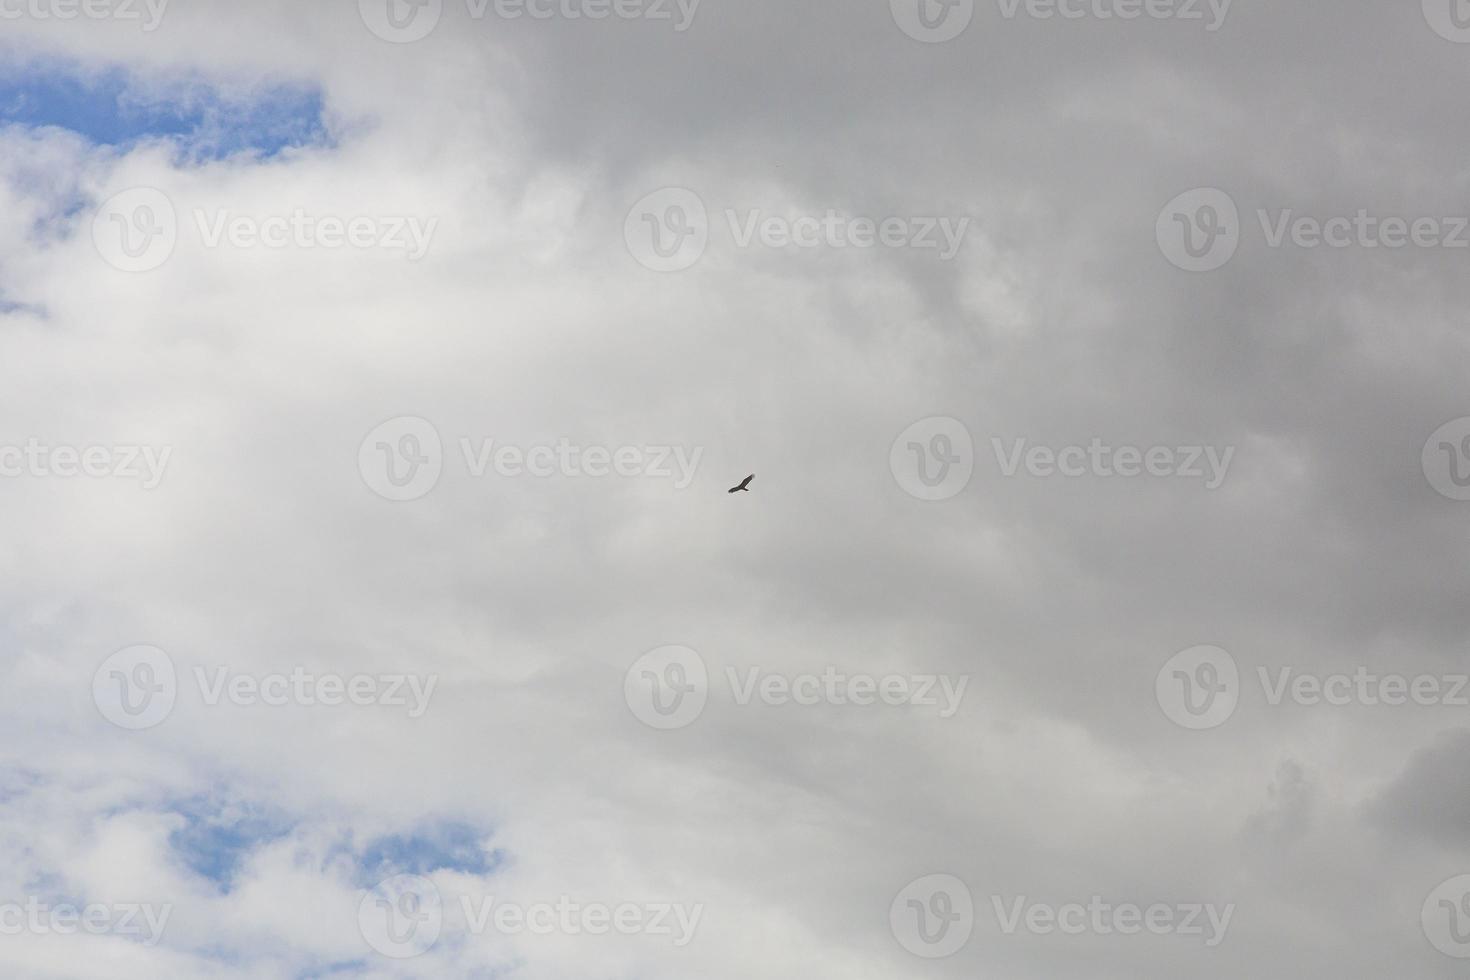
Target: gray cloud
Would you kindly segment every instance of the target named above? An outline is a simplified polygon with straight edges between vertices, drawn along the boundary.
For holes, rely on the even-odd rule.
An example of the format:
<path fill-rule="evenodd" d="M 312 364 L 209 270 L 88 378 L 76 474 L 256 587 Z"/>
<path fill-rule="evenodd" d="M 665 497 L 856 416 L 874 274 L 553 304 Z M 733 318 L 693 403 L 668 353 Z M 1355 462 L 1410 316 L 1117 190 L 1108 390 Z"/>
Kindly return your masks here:
<path fill-rule="evenodd" d="M 1438 37 L 1415 6 L 1234 3 L 1225 25 L 1008 19 L 985 2 L 960 38 L 932 46 L 905 37 L 885 3 L 702 3 L 692 25 L 476 20 L 454 0 L 425 41 L 392 45 L 371 35 L 351 4 L 178 5 L 152 35 L 114 24 L 15 22 L 22 43 L 94 69 L 118 64 L 161 86 L 187 74 L 242 89 L 278 78 L 321 87 L 334 142 L 263 163 L 236 157 L 183 167 L 157 146 L 103 149 L 57 129 L 0 134 L 0 289 L 23 307 L 0 315 L 0 441 L 171 445 L 170 471 L 155 491 L 98 480 L 0 479 L 4 756 L 2 900 L 40 887 L 101 900 L 178 902 L 177 927 L 156 950 L 117 945 L 118 976 L 276 977 L 345 963 L 348 976 L 476 975 L 519 963 L 522 975 L 1159 977 L 1456 975 L 1419 920 L 1426 895 L 1462 869 L 1455 706 L 1269 704 L 1256 673 L 1447 675 L 1464 669 L 1464 505 L 1436 493 L 1420 464 L 1426 438 L 1465 415 L 1462 254 L 1454 249 L 1271 248 L 1257 212 L 1418 217 L 1464 214 L 1463 150 L 1454 125 L 1469 50 Z M 435 871 L 442 893 L 703 902 L 699 937 L 677 953 L 644 937 L 470 937 L 404 963 L 376 957 L 355 932 L 359 893 L 333 842 L 382 836 L 446 818 L 491 828 L 509 863 L 485 875 Z M 164 189 L 187 224 L 194 208 L 438 217 L 433 244 L 419 263 L 371 250 L 210 248 L 186 234 L 160 269 L 126 276 L 102 262 L 91 239 L 92 208 L 139 184 Z M 168 720 L 142 733 L 108 726 L 92 701 L 93 672 L 114 650 L 151 642 L 191 670 L 435 673 L 441 681 L 421 720 L 373 708 L 209 706 L 185 689 Z M 953 719 L 895 706 L 739 704 L 723 684 L 724 670 L 969 675 L 967 698 Z M 172 864 L 166 802 L 202 794 L 266 805 L 299 821 L 286 839 L 256 842 L 224 899 Z M 724 216 L 758 209 L 765 216 L 948 216 L 973 222 L 952 262 L 915 248 L 741 248 Z M 661 478 L 472 475 L 458 442 L 699 447 L 704 455 L 687 490 Z M 1234 904 L 1226 941 L 1208 950 L 1188 936 L 1004 933 L 992 908 L 1023 896 L 1036 903 Z M 991 440 L 1041 446 L 1234 447 L 1224 485 L 1141 477 L 1004 475 Z M 699 720 L 673 732 L 642 726 L 624 700 L 624 673 L 646 652 L 673 643 L 696 649 L 715 678 Z M 974 937 L 948 960 L 913 957 L 891 933 L 888 907 L 907 884 L 933 872 L 963 878 L 976 900 Z M 1204 643 L 1229 649 L 1243 678 L 1234 715 L 1211 731 L 1177 728 L 1156 701 L 1155 678 L 1173 653 Z M 686 272 L 659 274 L 638 264 L 622 236 L 633 203 L 668 185 L 698 193 L 712 224 L 704 255 Z M 1154 235 L 1163 205 L 1196 186 L 1223 189 L 1240 209 L 1240 247 L 1222 269 L 1189 274 L 1170 264 Z M 366 433 L 400 415 L 431 421 L 446 447 L 438 486 L 420 500 L 388 503 L 358 473 Z M 890 468 L 890 449 L 908 426 L 935 415 L 959 419 L 974 439 L 973 477 L 952 500 L 918 501 Z M 72 951 L 28 935 L 0 952 L 17 975 L 69 976 Z M 724 490 L 754 470 L 752 495 Z"/>

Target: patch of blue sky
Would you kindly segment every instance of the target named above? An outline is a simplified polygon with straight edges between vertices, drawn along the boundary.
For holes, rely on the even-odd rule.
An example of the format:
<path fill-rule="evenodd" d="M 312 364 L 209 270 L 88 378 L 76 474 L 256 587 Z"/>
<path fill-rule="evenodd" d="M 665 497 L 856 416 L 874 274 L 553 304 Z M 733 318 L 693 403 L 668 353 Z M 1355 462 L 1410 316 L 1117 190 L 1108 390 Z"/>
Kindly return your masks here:
<path fill-rule="evenodd" d="M 349 975 L 356 976 L 368 974 L 368 961 L 364 959 L 354 960 L 337 962 L 299 972 L 294 975 L 293 980 L 319 980 L 319 978 Z"/>
<path fill-rule="evenodd" d="M 169 802 L 165 809 L 184 818 L 185 824 L 170 835 L 170 846 L 184 867 L 213 883 L 223 893 L 229 892 L 242 865 L 256 849 L 289 835 L 300 822 L 270 807 L 236 801 L 220 795 L 201 795 Z M 348 838 L 327 857 L 325 863 L 344 858 L 354 870 L 355 884 L 368 889 L 387 877 L 399 874 L 428 874 L 444 870 L 480 875 L 493 872 L 507 860 L 503 852 L 485 846 L 490 833 L 459 820 L 432 820 L 404 832 L 374 837 L 355 847 Z"/>
<path fill-rule="evenodd" d="M 4 290 L 0 290 L 0 316 L 19 315 L 44 319 L 47 315 L 45 308 L 31 303 L 9 299 Z M 5 788 L 0 785 L 0 804 L 5 801 Z"/>
<path fill-rule="evenodd" d="M 386 877 L 401 874 L 430 874 L 441 869 L 476 875 L 488 874 L 500 867 L 506 859 L 502 851 L 484 846 L 489 833 L 460 821 L 436 821 L 421 826 L 408 833 L 384 836 L 368 841 L 357 855 L 360 886 L 371 887 Z"/>
<path fill-rule="evenodd" d="M 212 882 L 223 892 L 228 892 L 241 865 L 255 848 L 286 836 L 294 826 L 294 821 L 260 807 L 203 796 L 173 802 L 167 809 L 185 818 L 186 824 L 170 835 L 170 845 L 187 868 Z"/>
<path fill-rule="evenodd" d="M 37 129 L 51 127 L 74 133 L 93 144 L 125 151 L 141 143 L 164 141 L 173 147 L 180 164 L 197 164 L 244 154 L 263 161 L 297 149 L 332 145 L 321 91 L 317 86 L 289 82 L 243 85 L 220 85 L 198 76 L 140 77 L 121 67 L 93 70 L 59 59 L 28 59 L 0 68 L 0 124 Z"/>
<path fill-rule="evenodd" d="M 44 781 L 42 774 L 34 770 L 14 765 L 0 766 L 0 806 L 17 800 L 41 786 Z M 0 299 L 0 305 L 5 301 Z"/>

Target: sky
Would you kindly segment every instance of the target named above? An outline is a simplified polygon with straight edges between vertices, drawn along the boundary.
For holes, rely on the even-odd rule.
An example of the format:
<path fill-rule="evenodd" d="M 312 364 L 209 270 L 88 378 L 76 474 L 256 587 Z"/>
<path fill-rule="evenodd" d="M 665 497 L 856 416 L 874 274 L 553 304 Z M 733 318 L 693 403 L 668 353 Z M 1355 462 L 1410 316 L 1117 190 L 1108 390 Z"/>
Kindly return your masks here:
<path fill-rule="evenodd" d="M 1461 977 L 1470 951 L 1470 612 L 1469 171 L 1459 119 L 1470 62 L 1470 17 L 1457 0 L 1350 5 L 1317 0 L 335 0 L 331 1 L 7 0 L 0 91 L 0 972 L 13 977 L 744 979 Z"/>

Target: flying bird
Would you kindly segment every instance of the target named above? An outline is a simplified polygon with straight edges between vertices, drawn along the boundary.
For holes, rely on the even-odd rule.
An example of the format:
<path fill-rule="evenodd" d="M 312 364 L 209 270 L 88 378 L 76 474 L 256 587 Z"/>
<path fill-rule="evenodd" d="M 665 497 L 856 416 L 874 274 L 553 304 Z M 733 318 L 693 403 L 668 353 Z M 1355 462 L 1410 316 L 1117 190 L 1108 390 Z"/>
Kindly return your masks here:
<path fill-rule="evenodd" d="M 739 492 L 749 492 L 749 485 L 754 478 L 754 473 L 753 475 L 748 476 L 737 486 L 730 489 L 728 493 L 733 494 Z"/>

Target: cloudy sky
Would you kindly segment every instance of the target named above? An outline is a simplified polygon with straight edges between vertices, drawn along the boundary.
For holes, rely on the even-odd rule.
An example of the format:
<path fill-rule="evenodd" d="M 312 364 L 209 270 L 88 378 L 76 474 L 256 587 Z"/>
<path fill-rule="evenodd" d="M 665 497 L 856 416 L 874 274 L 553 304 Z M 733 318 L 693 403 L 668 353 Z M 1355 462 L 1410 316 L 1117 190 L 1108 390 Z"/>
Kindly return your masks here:
<path fill-rule="evenodd" d="M 1470 954 L 1470 563 L 1469 194 L 1462 101 L 1470 66 L 1470 11 L 1461 0 L 1348 4 L 1325 0 L 262 0 L 0 0 L 0 951 L 0 972 L 17 978 L 884 978 L 1460 977 Z"/>

